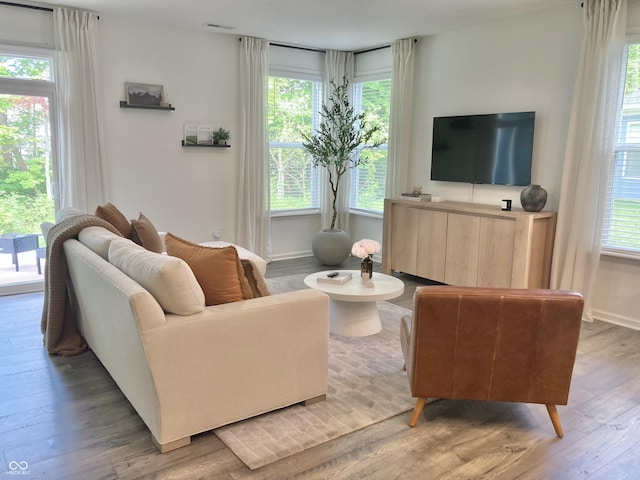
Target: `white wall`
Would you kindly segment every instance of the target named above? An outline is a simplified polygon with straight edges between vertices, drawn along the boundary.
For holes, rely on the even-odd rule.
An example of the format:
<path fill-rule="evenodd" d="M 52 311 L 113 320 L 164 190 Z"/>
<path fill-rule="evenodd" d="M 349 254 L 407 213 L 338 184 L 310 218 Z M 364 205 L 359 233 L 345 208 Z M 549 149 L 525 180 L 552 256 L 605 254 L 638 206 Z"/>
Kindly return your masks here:
<path fill-rule="evenodd" d="M 28 46 L 44 48 L 53 48 L 54 44 L 54 37 L 52 16 L 52 12 L 29 9 L 6 5 L 0 5 L 0 44 Z"/>
<path fill-rule="evenodd" d="M 211 33 L 154 26 L 101 16 L 102 105 L 105 122 L 104 137 L 110 188 L 109 199 L 130 218 L 135 218 L 141 210 L 159 230 L 167 230 L 196 242 L 211 240 L 212 231 L 223 230 L 223 240 L 234 240 L 236 228 L 236 199 L 239 117 L 238 74 L 238 37 Z M 164 91 L 176 111 L 158 111 L 121 109 L 118 102 L 124 99 L 124 82 L 138 82 L 164 85 Z M 214 128 L 221 126 L 231 131 L 230 148 L 183 148 L 181 144 L 184 123 L 213 124 Z"/>
<path fill-rule="evenodd" d="M 640 330 L 640 262 L 636 259 L 629 259 L 604 255 L 601 259 L 594 292 L 593 305 L 593 313 L 595 318 Z"/>
<path fill-rule="evenodd" d="M 433 117 L 447 115 L 525 111 L 536 110 L 536 118 L 532 176 L 532 182 L 542 184 L 549 192 L 546 210 L 556 210 L 559 202 L 563 159 L 574 84 L 582 39 L 582 11 L 576 4 L 541 11 L 508 19 L 419 39 L 416 46 L 415 89 L 411 153 L 412 159 L 410 174 L 411 184 L 402 186 L 403 191 L 417 184 L 423 185 L 423 191 L 451 200 L 500 205 L 503 198 L 511 198 L 515 206 L 519 206 L 520 187 L 463 184 L 429 181 Z M 370 218 L 359 218 L 355 221 L 352 215 L 352 237 L 381 238 L 381 222 Z"/>
<path fill-rule="evenodd" d="M 572 5 L 515 17 L 506 20 L 421 38 L 416 45 L 415 86 L 411 152 L 410 185 L 401 186 L 404 191 L 415 185 L 423 185 L 423 191 L 451 200 L 500 205 L 503 198 L 512 198 L 514 206 L 519 207 L 520 187 L 469 184 L 430 181 L 430 169 L 433 116 L 524 111 L 536 110 L 536 119 L 532 174 L 532 182 L 542 184 L 549 192 L 546 210 L 556 210 L 558 206 L 565 144 L 573 90 L 582 37 L 582 11 L 576 5 Z M 381 222 L 368 218 L 361 218 L 354 222 L 352 216 L 352 223 L 357 231 L 353 237 L 381 238 Z"/>
<path fill-rule="evenodd" d="M 540 183 L 549 193 L 546 209 L 556 210 L 558 205 L 566 134 L 582 35 L 581 9 L 572 5 L 560 8 L 545 10 L 502 21 L 419 39 L 415 82 L 417 108 L 414 113 L 412 181 L 423 185 L 425 191 L 446 199 L 499 205 L 502 198 L 511 198 L 518 208 L 521 187 L 462 184 L 429 181 L 433 117 L 450 115 L 528 111 L 536 111 L 532 177 L 532 183 Z"/>

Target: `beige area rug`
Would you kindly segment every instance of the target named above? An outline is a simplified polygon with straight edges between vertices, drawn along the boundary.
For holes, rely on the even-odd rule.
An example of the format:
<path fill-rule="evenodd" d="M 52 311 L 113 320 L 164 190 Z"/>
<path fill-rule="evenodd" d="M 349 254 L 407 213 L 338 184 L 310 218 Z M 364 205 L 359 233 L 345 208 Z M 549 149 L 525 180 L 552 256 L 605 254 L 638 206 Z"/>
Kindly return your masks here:
<path fill-rule="evenodd" d="M 403 359 L 399 341 L 400 318 L 409 310 L 386 302 L 378 302 L 383 329 L 379 334 L 366 337 L 347 337 L 331 334 L 329 344 L 329 368 L 327 401 L 306 407 L 299 404 L 217 429 L 213 431 L 227 447 L 252 470 L 410 410 L 413 405 L 406 374 L 403 370 Z M 304 287 L 302 280 L 305 275 L 298 275 L 267 281 L 273 293 Z"/>

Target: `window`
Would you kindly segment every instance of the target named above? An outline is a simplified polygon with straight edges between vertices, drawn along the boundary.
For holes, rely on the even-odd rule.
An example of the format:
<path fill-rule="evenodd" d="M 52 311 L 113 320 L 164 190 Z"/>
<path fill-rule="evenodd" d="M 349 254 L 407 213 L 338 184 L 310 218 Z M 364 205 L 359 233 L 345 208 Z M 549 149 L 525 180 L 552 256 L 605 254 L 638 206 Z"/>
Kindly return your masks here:
<path fill-rule="evenodd" d="M 640 257 L 640 43 L 632 43 L 627 46 L 625 63 L 622 76 L 623 82 L 623 96 L 616 123 L 614 154 L 614 159 L 609 179 L 607 203 L 605 211 L 602 245 L 604 251 Z"/>
<path fill-rule="evenodd" d="M 299 211 L 319 208 L 319 187 L 320 171 L 312 166 L 311 159 L 302 147 L 302 140 L 301 132 L 310 133 L 317 125 L 319 118 L 318 113 L 321 101 L 321 85 L 318 81 L 270 76 L 268 82 L 268 116 L 267 125 L 269 137 L 270 193 L 271 212 Z"/>
<path fill-rule="evenodd" d="M 0 77 L 29 80 L 38 80 L 53 81 L 52 74 L 52 58 L 42 58 L 13 55 L 6 55 L 0 54 Z"/>
<path fill-rule="evenodd" d="M 54 158 L 52 144 L 55 139 L 52 120 L 54 85 L 53 80 L 52 57 L 16 53 L 0 53 L 0 232 L 16 232 L 33 233 L 40 232 L 40 223 L 54 220 L 53 170 Z"/>
<path fill-rule="evenodd" d="M 360 155 L 365 155 L 368 161 L 351 171 L 350 208 L 378 212 L 382 212 L 385 194 L 388 144 L 384 143 L 380 147 L 373 149 L 363 149 Z M 362 82 L 354 84 L 354 106 L 358 112 L 366 112 L 368 124 L 377 123 L 381 128 L 380 136 L 388 140 L 389 128 L 391 84 L 391 79 Z"/>

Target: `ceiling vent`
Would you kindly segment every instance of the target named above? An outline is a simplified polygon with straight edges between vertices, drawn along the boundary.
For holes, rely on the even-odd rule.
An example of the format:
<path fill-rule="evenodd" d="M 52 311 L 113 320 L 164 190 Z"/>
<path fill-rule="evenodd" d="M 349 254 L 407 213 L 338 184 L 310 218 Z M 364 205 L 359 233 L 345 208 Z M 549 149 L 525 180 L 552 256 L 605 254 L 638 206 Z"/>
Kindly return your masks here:
<path fill-rule="evenodd" d="M 227 30 L 233 30 L 237 27 L 233 26 L 224 25 L 218 24 L 208 23 L 204 25 L 207 27 L 220 29 Z"/>

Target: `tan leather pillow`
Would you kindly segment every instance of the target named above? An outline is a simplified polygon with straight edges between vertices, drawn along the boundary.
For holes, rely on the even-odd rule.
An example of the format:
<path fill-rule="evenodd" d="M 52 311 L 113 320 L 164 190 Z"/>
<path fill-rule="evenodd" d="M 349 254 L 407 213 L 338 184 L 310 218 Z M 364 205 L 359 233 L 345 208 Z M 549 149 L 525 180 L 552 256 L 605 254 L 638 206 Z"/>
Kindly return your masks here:
<path fill-rule="evenodd" d="M 209 306 L 249 299 L 253 298 L 251 288 L 244 274 L 244 270 L 242 266 L 236 250 L 233 246 L 217 248 L 198 245 L 167 232 L 165 240 L 167 254 L 180 258 L 186 262 L 192 270 L 205 295 L 205 304 Z"/>
<path fill-rule="evenodd" d="M 108 203 L 104 205 L 101 205 L 96 208 L 95 215 L 96 216 L 108 222 L 116 228 L 125 238 L 129 238 L 131 230 L 131 226 L 129 222 L 122 212 L 117 209 L 112 203 Z"/>
<path fill-rule="evenodd" d="M 163 249 L 163 243 L 157 230 L 147 217 L 141 213 L 140 214 L 137 220 L 131 219 L 131 230 L 130 239 L 139 245 L 150 251 L 157 253 L 162 253 Z"/>

